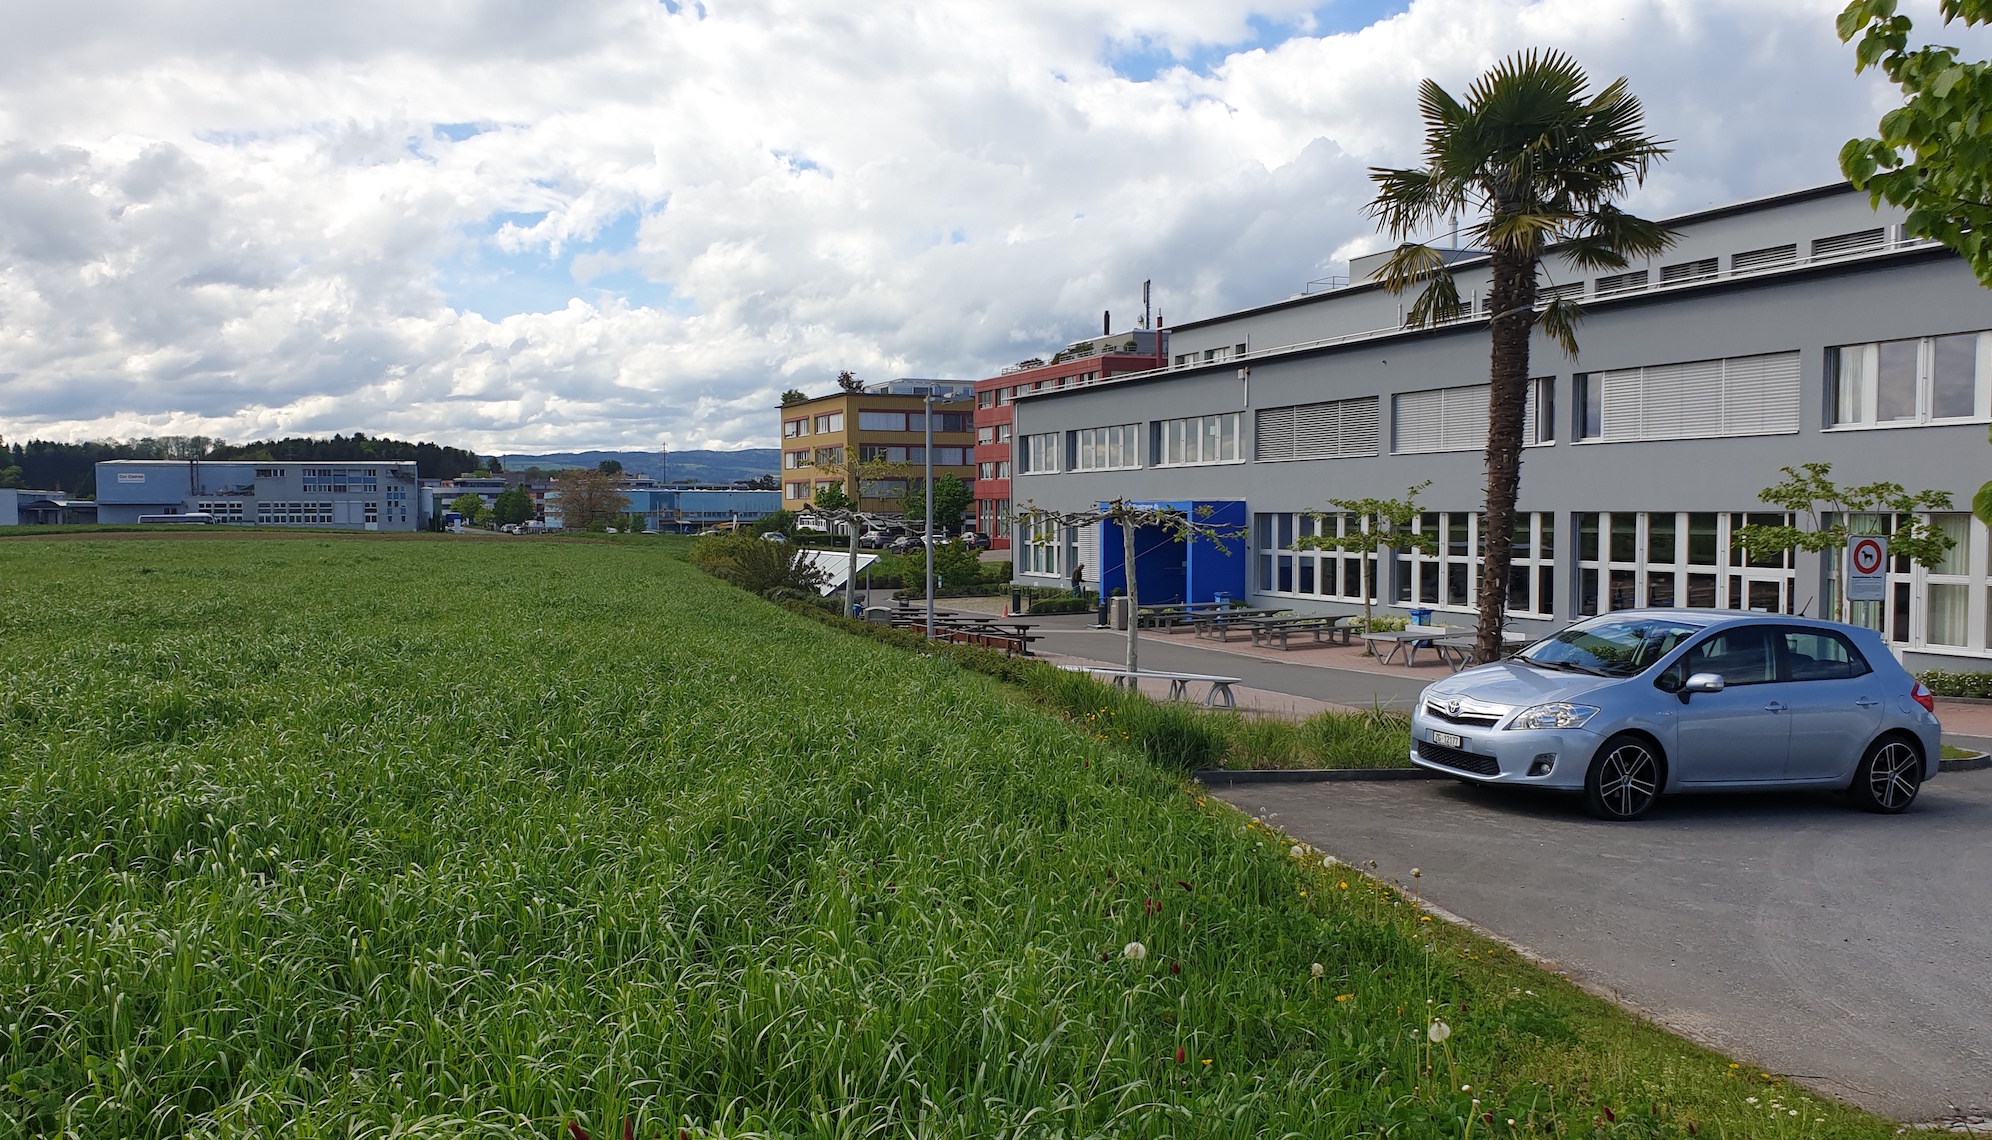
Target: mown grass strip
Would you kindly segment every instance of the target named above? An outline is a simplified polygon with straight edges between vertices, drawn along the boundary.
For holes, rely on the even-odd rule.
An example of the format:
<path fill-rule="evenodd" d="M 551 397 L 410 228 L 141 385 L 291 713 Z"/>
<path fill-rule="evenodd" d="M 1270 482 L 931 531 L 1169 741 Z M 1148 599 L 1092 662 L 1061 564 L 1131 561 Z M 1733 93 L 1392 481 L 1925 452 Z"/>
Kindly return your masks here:
<path fill-rule="evenodd" d="M 1434 929 L 1404 897 L 1191 796 L 1176 773 L 1006 697 L 989 678 L 798 620 L 639 544 L 324 541 L 15 541 L 0 548 L 0 1135 L 554 1136 L 571 1122 L 595 1136 L 637 1135 L 1638 1136 L 1883 1137 L 1887 1123 L 1808 1099 L 1639 1023 L 1460 931 Z M 1768 1117 L 1765 1097 L 1805 1104 L 1803 1117 Z"/>

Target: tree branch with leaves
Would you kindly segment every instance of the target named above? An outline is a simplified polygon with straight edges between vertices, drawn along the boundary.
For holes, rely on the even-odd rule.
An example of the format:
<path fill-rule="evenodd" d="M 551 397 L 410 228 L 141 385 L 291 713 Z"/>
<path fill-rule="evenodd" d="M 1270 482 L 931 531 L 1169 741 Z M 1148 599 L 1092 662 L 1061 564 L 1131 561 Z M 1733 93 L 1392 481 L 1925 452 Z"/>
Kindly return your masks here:
<path fill-rule="evenodd" d="M 1389 550 L 1417 550 L 1429 552 L 1437 548 L 1437 535 L 1425 533 L 1418 525 L 1421 511 L 1416 502 L 1418 495 L 1432 484 L 1428 481 L 1408 488 L 1405 499 L 1368 498 L 1328 500 L 1338 510 L 1303 512 L 1324 526 L 1331 525 L 1338 515 L 1349 520 L 1355 527 L 1355 532 L 1337 535 L 1323 534 L 1298 537 L 1293 544 L 1298 549 L 1361 551 L 1359 581 L 1362 596 L 1365 633 L 1373 628 L 1371 554 L 1381 556 Z"/>
<path fill-rule="evenodd" d="M 1949 493 L 1931 490 L 1914 492 L 1887 480 L 1842 489 L 1831 480 L 1831 464 L 1815 462 L 1781 469 L 1786 481 L 1760 491 L 1759 499 L 1799 517 L 1803 525 L 1749 525 L 1732 530 L 1732 548 L 1761 553 L 1796 550 L 1827 555 L 1837 567 L 1843 550 L 1854 535 L 1873 532 L 1856 530 L 1855 515 L 1894 514 L 1897 523 L 1888 537 L 1888 552 L 1930 569 L 1941 564 L 1956 541 L 1918 512 L 1947 511 L 1953 507 Z M 1843 583 L 1836 597 L 1834 620 L 1848 621 L 1848 601 Z"/>
<path fill-rule="evenodd" d="M 1228 553 L 1227 540 L 1243 539 L 1244 528 L 1236 524 L 1213 523 L 1208 520 L 1214 509 L 1206 503 L 1189 512 L 1173 507 L 1140 504 L 1119 498 L 1100 507 L 1061 513 L 1027 503 L 1014 514 L 1019 526 L 1026 530 L 1052 526 L 1060 531 L 1112 522 L 1121 530 L 1124 575 L 1128 602 L 1128 618 L 1125 669 L 1129 674 L 1138 673 L 1139 613 L 1136 532 L 1143 527 L 1159 528 L 1174 541 L 1189 543 L 1206 540 L 1223 553 Z"/>

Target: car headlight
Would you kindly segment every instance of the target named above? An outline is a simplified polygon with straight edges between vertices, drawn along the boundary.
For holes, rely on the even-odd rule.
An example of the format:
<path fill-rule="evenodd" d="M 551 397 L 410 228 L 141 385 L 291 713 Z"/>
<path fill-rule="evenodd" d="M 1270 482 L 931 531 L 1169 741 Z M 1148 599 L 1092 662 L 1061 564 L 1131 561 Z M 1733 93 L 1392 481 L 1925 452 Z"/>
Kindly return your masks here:
<path fill-rule="evenodd" d="M 1600 711 L 1598 707 L 1562 702 L 1551 702 L 1526 708 L 1514 717 L 1507 727 L 1511 729 L 1564 729 L 1581 727 Z"/>

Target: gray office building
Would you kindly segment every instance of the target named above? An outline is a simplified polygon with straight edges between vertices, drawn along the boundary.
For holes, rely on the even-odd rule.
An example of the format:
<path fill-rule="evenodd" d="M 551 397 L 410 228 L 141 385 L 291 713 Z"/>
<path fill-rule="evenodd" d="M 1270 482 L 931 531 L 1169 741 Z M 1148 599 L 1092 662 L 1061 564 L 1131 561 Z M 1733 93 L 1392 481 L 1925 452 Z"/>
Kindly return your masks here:
<path fill-rule="evenodd" d="M 192 516 L 204 521 L 229 525 L 398 531 L 422 530 L 427 523 L 415 462 L 302 463 L 275 461 L 181 461 L 119 460 L 95 464 L 99 523 L 165 522 Z"/>
<path fill-rule="evenodd" d="M 1729 542 L 1735 526 L 1787 519 L 1758 498 L 1787 465 L 1825 461 L 1841 485 L 1886 481 L 1949 492 L 1959 509 L 1933 517 L 1957 545 L 1935 569 L 1893 560 L 1883 601 L 1853 602 L 1854 620 L 1882 631 L 1913 668 L 1980 667 L 1992 654 L 1987 530 L 1968 513 L 1972 493 L 1992 474 L 1992 296 L 1944 246 L 1904 237 L 1900 219 L 1842 183 L 1668 218 L 1679 239 L 1662 257 L 1612 273 L 1580 272 L 1554 256 L 1545 263 L 1541 290 L 1582 300 L 1578 359 L 1535 337 L 1509 607 L 1517 627 L 1541 632 L 1584 615 L 1651 604 L 1833 615 L 1842 569 L 1816 554 L 1745 555 Z M 1221 591 L 1300 611 L 1359 612 L 1358 552 L 1299 550 L 1295 539 L 1349 520 L 1313 517 L 1334 499 L 1401 496 L 1417 483 L 1436 550 L 1388 553 L 1376 567 L 1377 599 L 1397 612 L 1427 606 L 1440 622 L 1470 623 L 1477 597 L 1487 404 L 1486 259 L 1465 254 L 1455 264 L 1462 305 L 1457 317 L 1432 330 L 1403 327 L 1412 295 L 1396 296 L 1365 280 L 1382 256 L 1356 259 L 1351 284 L 1173 328 L 1168 367 L 1087 385 L 1016 396 L 1014 503 L 1070 511 L 1118 497 L 1196 506 L 1246 531 L 1223 555 L 1140 533 L 1137 563 L 1144 600 L 1204 600 Z M 1046 586 L 1066 580 L 1075 561 L 1109 590 L 1122 584 L 1118 532 L 1018 528 L 1016 580 Z M 1885 531 L 1895 520 L 1873 516 L 1855 524 Z"/>

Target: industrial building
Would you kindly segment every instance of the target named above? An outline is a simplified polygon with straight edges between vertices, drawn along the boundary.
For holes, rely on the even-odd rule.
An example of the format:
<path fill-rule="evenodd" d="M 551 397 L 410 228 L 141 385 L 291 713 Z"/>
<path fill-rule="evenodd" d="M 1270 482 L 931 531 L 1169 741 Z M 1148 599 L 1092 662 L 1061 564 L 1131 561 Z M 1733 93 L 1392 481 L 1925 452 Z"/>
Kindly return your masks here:
<path fill-rule="evenodd" d="M 96 463 L 97 521 L 104 523 L 170 522 L 186 515 L 217 524 L 414 532 L 428 524 L 415 462 L 298 463 L 278 461 L 117 460 Z"/>
<path fill-rule="evenodd" d="M 1904 236 L 1900 217 L 1842 183 L 1668 218 L 1679 237 L 1664 255 L 1615 273 L 1576 270 L 1554 254 L 1543 263 L 1542 293 L 1583 303 L 1576 360 L 1536 335 L 1510 589 L 1509 612 L 1519 630 L 1541 632 L 1588 614 L 1650 604 L 1834 615 L 1842 570 L 1821 555 L 1736 550 L 1733 528 L 1788 518 L 1758 497 L 1789 466 L 1823 461 L 1842 486 L 1885 481 L 1948 492 L 1958 508 L 1932 518 L 1958 545 L 1938 568 L 1894 560 L 1883 601 L 1852 602 L 1853 619 L 1880 631 L 1913 668 L 1956 666 L 1992 656 L 1992 592 L 1986 527 L 1968 513 L 1972 495 L 1992 472 L 1992 296 L 1948 248 Z M 1366 279 L 1384 255 L 1355 259 L 1351 284 L 1171 328 L 1167 366 L 1086 384 L 1013 393 L 1014 504 L 1072 511 L 1113 499 L 1200 505 L 1238 526 L 1225 550 L 1193 550 L 1159 532 L 1137 535 L 1142 600 L 1207 600 L 1221 592 L 1299 611 L 1359 612 L 1358 559 L 1370 557 L 1378 603 L 1395 609 L 1432 608 L 1439 623 L 1472 624 L 1479 578 L 1489 355 L 1486 257 L 1460 250 L 1453 262 L 1462 302 L 1457 316 L 1434 329 L 1405 327 L 1411 302 Z M 1104 527 L 1017 529 L 1016 580 L 1059 585 L 1077 561 L 1108 592 L 1125 584 L 1119 534 Z M 1419 498 L 1431 552 L 1306 550 L 1296 540 L 1349 526 L 1329 500 L 1394 497 L 1429 481 Z M 1869 516 L 1856 524 L 1885 531 L 1894 519 Z"/>

